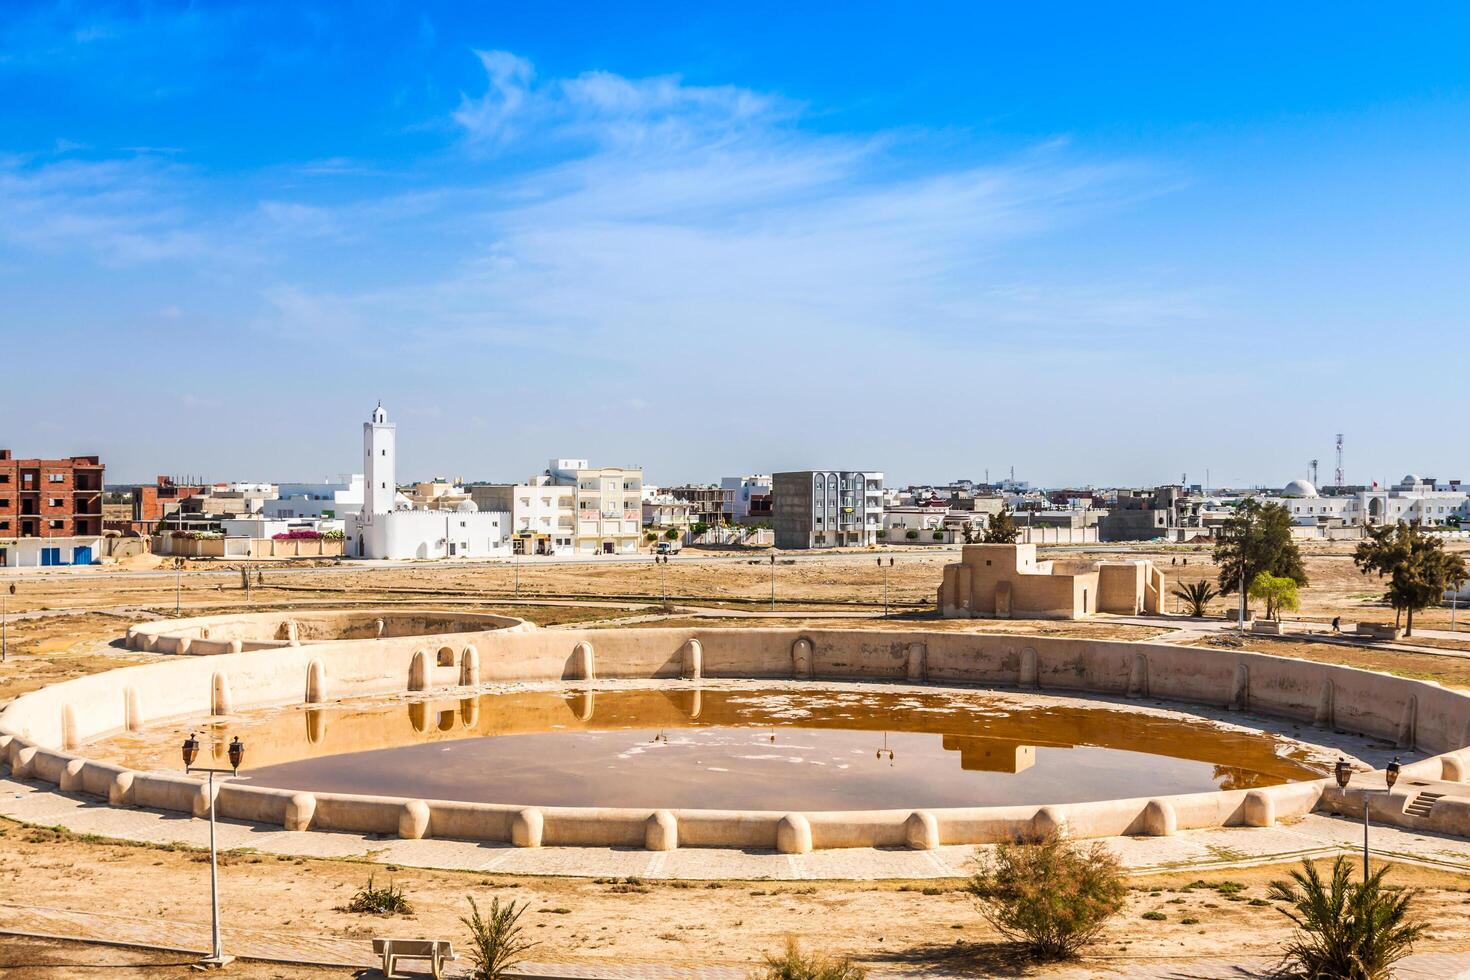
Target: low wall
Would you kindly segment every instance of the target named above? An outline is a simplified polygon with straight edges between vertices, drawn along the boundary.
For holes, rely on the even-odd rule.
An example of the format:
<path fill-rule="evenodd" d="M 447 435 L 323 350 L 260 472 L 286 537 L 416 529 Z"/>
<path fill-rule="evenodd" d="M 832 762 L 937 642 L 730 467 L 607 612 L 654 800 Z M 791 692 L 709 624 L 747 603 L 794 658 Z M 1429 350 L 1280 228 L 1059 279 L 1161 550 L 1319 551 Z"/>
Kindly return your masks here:
<path fill-rule="evenodd" d="M 247 709 L 406 692 L 457 694 L 491 681 L 595 681 L 601 678 L 780 678 L 976 685 L 1141 697 L 1220 705 L 1376 736 L 1443 755 L 1404 767 L 1407 775 L 1437 779 L 1469 770 L 1470 699 L 1434 684 L 1327 664 L 1235 651 L 1055 637 L 929 632 L 705 628 L 543 631 L 521 623 L 514 627 L 451 633 L 329 640 L 175 659 L 78 678 L 18 697 L 0 716 L 0 753 L 16 777 L 52 781 L 63 789 L 104 797 L 111 803 L 206 814 L 211 805 L 200 782 L 181 776 L 136 772 L 85 758 L 76 749 L 89 741 L 163 720 L 228 714 Z M 224 817 L 309 829 L 444 836 L 538 845 L 755 847 L 795 853 L 823 847 L 906 846 L 917 848 L 996 841 L 1022 832 L 1064 829 L 1073 836 L 1168 835 L 1182 829 L 1235 825 L 1263 826 L 1311 811 L 1323 796 L 1326 779 L 1265 788 L 1057 805 L 841 812 L 770 812 L 513 806 L 274 790 L 226 782 L 214 803 Z M 181 631 L 245 631 L 282 618 L 281 613 L 140 625 L 129 636 L 154 636 L 155 649 Z M 309 614 L 359 623 L 364 613 Z"/>

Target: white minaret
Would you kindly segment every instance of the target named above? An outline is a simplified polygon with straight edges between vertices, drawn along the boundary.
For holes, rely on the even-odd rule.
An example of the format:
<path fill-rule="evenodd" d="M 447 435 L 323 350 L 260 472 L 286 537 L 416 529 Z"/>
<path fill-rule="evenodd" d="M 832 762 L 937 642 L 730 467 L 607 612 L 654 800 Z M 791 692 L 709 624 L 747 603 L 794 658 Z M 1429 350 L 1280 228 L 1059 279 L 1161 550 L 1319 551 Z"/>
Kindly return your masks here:
<path fill-rule="evenodd" d="M 386 411 L 379 401 L 370 421 L 363 425 L 365 482 L 363 512 L 367 514 L 385 514 L 393 511 L 396 492 L 396 426 L 388 422 Z"/>

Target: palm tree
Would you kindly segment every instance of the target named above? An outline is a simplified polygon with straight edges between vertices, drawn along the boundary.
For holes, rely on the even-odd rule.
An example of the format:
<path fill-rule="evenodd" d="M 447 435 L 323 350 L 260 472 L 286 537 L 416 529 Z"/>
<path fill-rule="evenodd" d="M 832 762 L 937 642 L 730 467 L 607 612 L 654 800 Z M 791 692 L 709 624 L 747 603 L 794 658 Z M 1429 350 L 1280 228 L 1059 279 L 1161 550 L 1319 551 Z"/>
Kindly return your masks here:
<path fill-rule="evenodd" d="M 1220 594 L 1207 579 L 1188 583 L 1181 583 L 1176 586 L 1172 594 L 1184 602 L 1190 608 L 1189 616 L 1200 618 L 1207 616 L 1207 604 Z"/>
<path fill-rule="evenodd" d="M 1382 885 L 1390 866 L 1382 866 L 1361 884 L 1351 883 L 1352 863 L 1346 855 L 1339 855 L 1332 864 L 1330 879 L 1325 881 L 1310 860 L 1304 860 L 1302 869 L 1291 872 L 1291 881 L 1273 881 L 1267 898 L 1292 906 L 1281 910 L 1298 928 L 1287 946 L 1275 976 L 1285 978 L 1351 980 L 1388 980 L 1394 963 L 1408 954 L 1427 928 L 1427 923 L 1412 921 L 1410 913 L 1417 892 Z"/>
<path fill-rule="evenodd" d="M 518 920 L 529 904 L 518 905 L 513 900 L 502 906 L 498 898 L 493 898 L 488 917 L 482 917 L 473 898 L 469 899 L 471 914 L 459 920 L 472 931 L 469 953 L 473 966 L 470 976 L 473 980 L 503 980 L 525 952 L 538 944 L 525 938 Z"/>

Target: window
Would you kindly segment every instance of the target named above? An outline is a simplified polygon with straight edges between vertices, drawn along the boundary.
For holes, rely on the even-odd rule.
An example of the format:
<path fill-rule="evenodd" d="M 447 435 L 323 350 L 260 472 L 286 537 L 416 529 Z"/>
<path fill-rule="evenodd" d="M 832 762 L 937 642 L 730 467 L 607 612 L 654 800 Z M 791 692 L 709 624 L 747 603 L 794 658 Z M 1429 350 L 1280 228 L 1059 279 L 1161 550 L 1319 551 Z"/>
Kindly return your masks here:
<path fill-rule="evenodd" d="M 10 521 L 6 520 L 0 520 L 0 530 L 10 530 Z"/>
<path fill-rule="evenodd" d="M 49 483 L 60 483 L 65 482 L 65 474 L 61 473 L 50 473 L 46 475 Z"/>
<path fill-rule="evenodd" d="M 63 505 L 63 502 L 61 498 L 47 498 L 47 504 L 51 507 L 59 507 Z"/>
<path fill-rule="evenodd" d="M 64 521 L 60 520 L 50 520 L 48 523 L 49 528 L 55 530 L 64 529 Z"/>

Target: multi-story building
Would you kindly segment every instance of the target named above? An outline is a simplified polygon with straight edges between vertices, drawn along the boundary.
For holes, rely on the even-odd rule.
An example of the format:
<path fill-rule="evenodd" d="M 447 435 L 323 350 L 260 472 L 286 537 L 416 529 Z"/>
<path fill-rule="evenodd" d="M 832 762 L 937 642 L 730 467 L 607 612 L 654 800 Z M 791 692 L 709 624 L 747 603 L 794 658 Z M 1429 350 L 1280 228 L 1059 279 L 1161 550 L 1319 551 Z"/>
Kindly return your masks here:
<path fill-rule="evenodd" d="M 688 502 L 691 506 L 691 520 L 696 523 L 701 522 L 711 525 L 715 525 L 728 522 L 728 516 L 724 507 L 724 492 L 722 487 L 713 485 L 685 485 L 665 489 L 664 493 L 674 499 Z"/>
<path fill-rule="evenodd" d="M 561 555 L 573 553 L 576 528 L 575 487 L 555 485 L 549 476 L 542 474 L 522 484 L 471 484 L 466 487 L 474 503 L 483 511 L 497 511 L 510 513 L 513 553 L 527 555 Z"/>
<path fill-rule="evenodd" d="M 868 546 L 876 544 L 882 525 L 883 473 L 874 471 L 794 471 L 774 474 L 772 478 L 773 520 L 776 548 L 787 549 Z"/>
<path fill-rule="evenodd" d="M 667 530 L 674 529 L 682 533 L 687 532 L 694 520 L 694 505 L 691 501 L 680 499 L 664 492 L 645 496 L 642 500 L 642 522 L 645 527 Z"/>
<path fill-rule="evenodd" d="M 642 494 L 643 475 L 641 468 L 610 467 L 592 468 L 585 459 L 558 458 L 551 460 L 545 475 L 556 485 L 574 488 L 575 533 L 574 548 L 577 554 L 635 554 L 641 538 Z"/>
<path fill-rule="evenodd" d="M 0 448 L 0 566 L 43 566 L 92 563 L 100 558 L 103 523 L 103 466 L 98 456 L 78 456 L 56 459 L 14 459 L 10 450 Z"/>
<path fill-rule="evenodd" d="M 729 522 L 739 524 L 769 523 L 772 519 L 772 481 L 770 475 L 749 475 L 722 478 L 723 509 Z"/>

